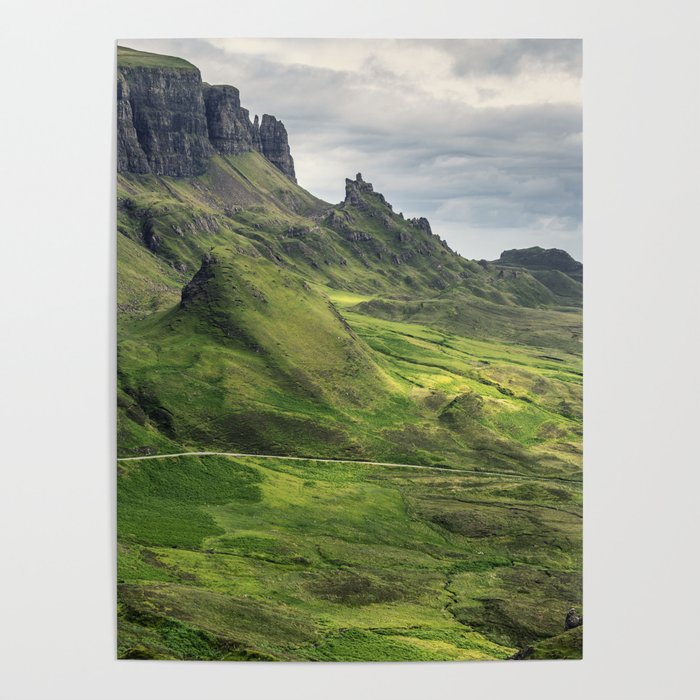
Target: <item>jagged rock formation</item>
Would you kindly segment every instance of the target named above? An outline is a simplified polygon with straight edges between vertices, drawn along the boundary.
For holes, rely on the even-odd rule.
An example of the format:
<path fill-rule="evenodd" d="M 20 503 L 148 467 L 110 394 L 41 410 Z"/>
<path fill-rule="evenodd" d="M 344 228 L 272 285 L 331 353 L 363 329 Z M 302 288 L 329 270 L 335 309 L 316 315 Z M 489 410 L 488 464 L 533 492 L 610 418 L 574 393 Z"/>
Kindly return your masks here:
<path fill-rule="evenodd" d="M 240 101 L 239 90 L 232 86 L 203 84 L 203 90 L 209 138 L 214 148 L 223 155 L 236 155 L 254 150 L 261 151 L 259 136 L 253 128 L 248 110 L 241 107 Z"/>
<path fill-rule="evenodd" d="M 214 267 L 216 263 L 216 258 L 209 252 L 203 256 L 201 267 L 191 280 L 181 291 L 181 300 L 180 307 L 184 309 L 188 308 L 195 300 L 207 297 L 207 282 L 214 276 Z"/>
<path fill-rule="evenodd" d="M 417 228 L 422 230 L 428 234 L 433 235 L 431 227 L 429 221 L 425 217 L 416 218 L 408 219 L 408 223 Z"/>
<path fill-rule="evenodd" d="M 264 114 L 259 127 L 259 138 L 262 154 L 274 165 L 289 177 L 296 182 L 294 163 L 290 151 L 287 132 L 282 122 L 278 120 L 272 115 Z"/>
<path fill-rule="evenodd" d="M 198 69 L 184 60 L 138 52 L 120 47 L 118 53 L 117 98 L 117 172 L 148 173 L 176 177 L 191 177 L 206 173 L 209 159 L 213 154 L 236 155 L 252 151 L 259 152 L 288 177 L 296 182 L 294 165 L 284 124 L 271 115 L 264 114 L 260 123 L 256 115 L 252 123 L 247 109 L 241 107 L 238 88 L 226 85 L 210 85 L 203 83 Z"/>
<path fill-rule="evenodd" d="M 388 207 L 389 210 L 392 210 L 392 206 L 387 202 L 382 194 L 374 192 L 372 184 L 364 181 L 361 174 L 357 172 L 355 181 L 346 177 L 345 184 L 345 190 L 346 194 L 344 202 L 346 204 L 362 208 L 363 206 L 362 194 L 371 194 L 382 204 Z"/>
<path fill-rule="evenodd" d="M 188 69 L 165 67 L 125 66 L 119 68 L 117 88 L 118 140 L 118 170 L 181 177 L 197 175 L 205 171 L 211 153 L 199 72 L 196 68 Z"/>
<path fill-rule="evenodd" d="M 151 170 L 147 157 L 139 142 L 133 119 L 133 111 L 131 105 L 129 84 L 120 70 L 117 77 L 117 168 L 119 172 L 147 173 Z"/>
<path fill-rule="evenodd" d="M 568 611 L 565 620 L 565 630 L 569 630 L 582 625 L 583 621 L 582 617 L 578 615 L 576 609 L 572 607 Z"/>

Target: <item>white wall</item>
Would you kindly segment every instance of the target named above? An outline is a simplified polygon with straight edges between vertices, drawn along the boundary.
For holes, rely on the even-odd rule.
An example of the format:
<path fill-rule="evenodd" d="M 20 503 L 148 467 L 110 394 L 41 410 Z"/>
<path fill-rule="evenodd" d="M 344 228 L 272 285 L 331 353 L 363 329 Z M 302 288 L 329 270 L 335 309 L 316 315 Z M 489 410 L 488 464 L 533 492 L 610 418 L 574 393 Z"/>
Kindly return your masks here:
<path fill-rule="evenodd" d="M 239 2 L 122 0 L 114 2 L 4 2 L 1 35 L 0 180 L 0 430 L 2 434 L 0 508 L 0 698 L 51 700 L 223 698 L 538 698 L 645 700 L 688 698 L 697 687 L 693 672 L 698 659 L 696 510 L 698 479 L 698 301 L 699 87 L 698 15 L 693 0 L 657 2 L 628 0 L 431 2 L 344 0 Z M 586 337 L 585 661 L 579 662 L 348 665 L 116 662 L 114 635 L 114 368 L 113 95 L 114 41 L 117 37 L 238 36 L 584 37 Z"/>

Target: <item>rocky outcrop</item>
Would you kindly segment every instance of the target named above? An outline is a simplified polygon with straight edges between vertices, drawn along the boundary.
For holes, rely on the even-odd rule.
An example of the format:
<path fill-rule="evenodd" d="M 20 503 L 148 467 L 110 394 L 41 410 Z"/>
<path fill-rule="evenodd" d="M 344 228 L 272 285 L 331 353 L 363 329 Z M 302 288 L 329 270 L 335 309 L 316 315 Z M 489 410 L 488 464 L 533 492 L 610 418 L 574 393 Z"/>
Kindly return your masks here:
<path fill-rule="evenodd" d="M 151 169 L 146 155 L 139 142 L 133 119 L 133 113 L 131 105 L 129 84 L 120 70 L 117 76 L 117 168 L 119 172 L 149 173 Z"/>
<path fill-rule="evenodd" d="M 346 240 L 353 242 L 366 242 L 372 240 L 372 236 L 366 232 L 356 230 L 348 232 L 346 236 Z"/>
<path fill-rule="evenodd" d="M 429 221 L 424 217 L 408 219 L 408 223 L 414 227 L 419 229 L 432 236 L 433 234 Z"/>
<path fill-rule="evenodd" d="M 499 265 L 516 266 L 535 271 L 554 270 L 562 272 L 578 281 L 582 281 L 583 271 L 583 265 L 562 249 L 546 249 L 536 246 L 531 248 L 521 249 L 515 249 L 503 251 L 498 261 L 494 261 Z"/>
<path fill-rule="evenodd" d="M 362 204 L 361 195 L 363 193 L 373 193 L 373 187 L 371 183 L 364 182 L 361 173 L 357 173 L 355 180 L 352 180 L 346 177 L 345 184 L 345 203 L 354 206 L 359 206 Z"/>
<path fill-rule="evenodd" d="M 578 615 L 576 609 L 572 607 L 568 611 L 565 620 L 565 630 L 569 630 L 582 625 L 583 621 L 582 617 Z"/>
<path fill-rule="evenodd" d="M 284 124 L 271 115 L 263 115 L 261 122 L 257 116 L 251 123 L 249 111 L 241 106 L 238 88 L 226 85 L 209 85 L 202 82 L 198 68 L 182 60 L 120 48 L 118 52 L 117 96 L 117 172 L 146 173 L 176 177 L 192 177 L 205 173 L 212 154 L 237 155 L 256 150 L 291 179 L 296 182 L 294 165 Z"/>
<path fill-rule="evenodd" d="M 291 179 L 296 182 L 294 163 L 288 142 L 288 135 L 283 123 L 271 115 L 264 114 L 259 126 L 259 139 L 261 152 L 268 160 Z"/>
<path fill-rule="evenodd" d="M 214 270 L 217 260 L 210 252 L 203 257 L 201 267 L 190 281 L 182 290 L 180 308 L 187 309 L 197 300 L 206 300 L 208 296 L 207 288 L 207 284 L 214 276 Z"/>
<path fill-rule="evenodd" d="M 375 191 L 372 184 L 364 180 L 361 173 L 357 173 L 355 179 L 345 178 L 345 200 L 325 218 L 327 225 L 344 235 L 346 239 L 354 242 L 373 240 L 372 236 L 358 232 L 350 226 L 352 209 L 358 210 L 375 219 L 392 239 L 392 244 L 398 244 L 399 249 L 391 252 L 390 258 L 393 264 L 400 265 L 409 261 L 416 255 L 431 257 L 441 251 L 438 246 L 449 251 L 448 245 L 432 232 L 429 221 L 425 217 L 407 219 L 401 214 L 395 214 L 392 206 L 381 193 Z M 389 251 L 375 250 L 378 259 L 382 259 L 382 255 Z"/>
<path fill-rule="evenodd" d="M 215 150 L 223 155 L 236 155 L 254 150 L 261 151 L 259 136 L 254 129 L 247 109 L 241 107 L 240 101 L 239 90 L 233 86 L 223 85 L 210 86 L 204 83 L 203 91 L 209 137 L 211 143 Z"/>
<path fill-rule="evenodd" d="M 195 176 L 204 173 L 212 151 L 209 139 L 199 72 L 196 68 L 129 66 L 119 68 L 117 87 L 118 135 L 118 170 L 141 173 L 146 172 L 177 177 Z"/>
<path fill-rule="evenodd" d="M 362 177 L 361 173 L 357 173 L 354 181 L 346 177 L 345 184 L 345 190 L 346 194 L 344 204 L 354 206 L 361 208 L 365 207 L 364 206 L 362 195 L 373 195 L 371 197 L 392 211 L 392 206 L 388 203 L 382 194 L 374 192 L 372 184 L 364 181 Z"/>

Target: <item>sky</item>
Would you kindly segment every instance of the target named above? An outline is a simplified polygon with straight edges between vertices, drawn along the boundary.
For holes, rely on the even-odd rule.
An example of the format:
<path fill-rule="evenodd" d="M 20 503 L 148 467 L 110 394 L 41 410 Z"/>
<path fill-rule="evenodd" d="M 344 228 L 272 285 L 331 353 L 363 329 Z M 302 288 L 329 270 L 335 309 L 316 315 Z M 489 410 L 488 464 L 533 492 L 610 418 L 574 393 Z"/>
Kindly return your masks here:
<path fill-rule="evenodd" d="M 496 259 L 504 249 L 534 246 L 562 248 L 582 260 L 582 162 L 581 41 L 576 39 L 470 40 L 238 39 L 120 40 L 120 45 L 183 57 L 198 66 L 206 83 L 235 85 L 240 91 L 242 105 L 255 114 L 271 113 L 286 125 L 299 184 L 322 199 L 335 204 L 344 198 L 344 180 L 359 172 L 404 216 L 426 216 L 435 232 L 466 258 Z"/>

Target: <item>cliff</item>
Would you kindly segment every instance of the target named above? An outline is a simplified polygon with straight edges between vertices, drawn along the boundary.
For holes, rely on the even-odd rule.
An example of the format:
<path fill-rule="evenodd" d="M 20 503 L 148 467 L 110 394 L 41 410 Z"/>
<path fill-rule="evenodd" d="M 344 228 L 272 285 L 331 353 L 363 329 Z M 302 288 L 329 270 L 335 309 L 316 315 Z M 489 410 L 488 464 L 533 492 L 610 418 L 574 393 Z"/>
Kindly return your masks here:
<path fill-rule="evenodd" d="M 185 60 L 119 47 L 117 79 L 117 167 L 119 172 L 148 173 L 177 177 L 190 177 L 200 175 L 206 171 L 209 159 L 213 154 L 236 155 L 251 151 L 258 151 L 287 176 L 296 182 L 293 158 L 290 151 L 287 132 L 282 122 L 270 115 L 263 115 L 262 122 L 251 122 L 248 110 L 241 106 L 238 88 L 226 85 L 211 86 L 202 82 L 199 70 Z"/>
<path fill-rule="evenodd" d="M 203 90 L 206 112 L 206 117 L 210 141 L 216 151 L 224 155 L 236 155 L 254 150 L 261 152 L 259 138 L 253 129 L 248 110 L 241 107 L 238 88 L 226 85 L 220 85 L 210 86 L 203 83 Z"/>
<path fill-rule="evenodd" d="M 278 120 L 273 116 L 264 113 L 259 129 L 259 135 L 262 154 L 275 166 L 296 182 L 294 164 L 288 143 L 288 137 L 286 129 L 281 121 Z"/>

